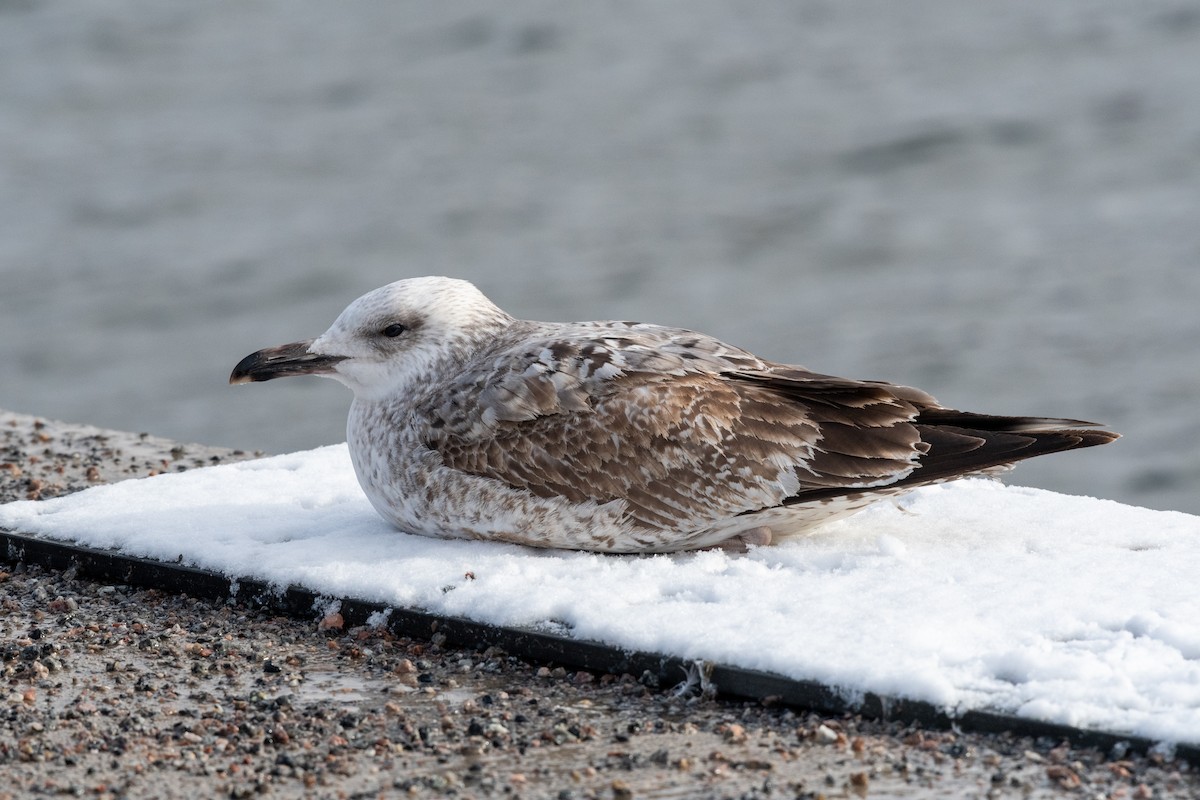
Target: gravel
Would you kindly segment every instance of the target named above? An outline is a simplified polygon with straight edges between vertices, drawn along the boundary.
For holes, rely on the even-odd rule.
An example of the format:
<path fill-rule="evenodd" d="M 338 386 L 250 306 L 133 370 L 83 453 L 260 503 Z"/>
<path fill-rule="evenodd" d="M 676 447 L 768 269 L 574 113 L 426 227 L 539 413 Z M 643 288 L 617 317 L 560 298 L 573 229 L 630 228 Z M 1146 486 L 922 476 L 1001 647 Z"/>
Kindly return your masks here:
<path fill-rule="evenodd" d="M 87 580 L 73 574 L 0 559 L 0 715 L 0 798 L 79 796 L 92 798 L 257 797 L 769 798 L 1006 797 L 1166 798 L 1200 796 L 1196 770 L 1163 754 L 1105 753 L 1056 741 L 934 730 L 677 693 L 643 685 L 636 676 L 592 673 L 525 661 L 497 649 L 454 649 L 439 640 L 401 638 L 382 628 L 347 627 L 337 612 L 302 622 L 240 605 Z M 0 412 L 0 500 L 47 497 L 110 481 L 258 456 Z"/>

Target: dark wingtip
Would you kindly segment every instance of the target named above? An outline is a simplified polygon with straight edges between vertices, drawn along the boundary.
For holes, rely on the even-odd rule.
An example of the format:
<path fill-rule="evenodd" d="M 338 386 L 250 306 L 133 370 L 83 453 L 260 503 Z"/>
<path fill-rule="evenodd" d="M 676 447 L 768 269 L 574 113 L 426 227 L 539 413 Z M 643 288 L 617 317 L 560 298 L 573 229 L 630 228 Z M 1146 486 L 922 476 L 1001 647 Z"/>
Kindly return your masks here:
<path fill-rule="evenodd" d="M 1121 438 L 1121 434 L 1114 432 L 1103 430 L 1076 430 L 1078 431 L 1070 431 L 1078 437 L 1078 443 L 1075 447 L 1087 447 L 1107 444 Z"/>

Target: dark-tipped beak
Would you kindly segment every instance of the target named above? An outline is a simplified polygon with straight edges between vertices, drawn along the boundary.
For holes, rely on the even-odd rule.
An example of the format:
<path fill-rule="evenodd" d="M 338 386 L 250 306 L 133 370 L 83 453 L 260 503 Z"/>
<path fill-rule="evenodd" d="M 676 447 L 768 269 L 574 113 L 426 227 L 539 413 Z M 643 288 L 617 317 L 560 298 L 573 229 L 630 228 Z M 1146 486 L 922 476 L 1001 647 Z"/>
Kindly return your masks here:
<path fill-rule="evenodd" d="M 229 379 L 230 384 L 239 384 L 272 380 L 276 378 L 300 375 L 327 375 L 331 373 L 335 365 L 346 358 L 342 356 L 323 355 L 310 353 L 309 348 L 313 340 L 298 342 L 260 350 L 244 358 L 236 365 Z"/>

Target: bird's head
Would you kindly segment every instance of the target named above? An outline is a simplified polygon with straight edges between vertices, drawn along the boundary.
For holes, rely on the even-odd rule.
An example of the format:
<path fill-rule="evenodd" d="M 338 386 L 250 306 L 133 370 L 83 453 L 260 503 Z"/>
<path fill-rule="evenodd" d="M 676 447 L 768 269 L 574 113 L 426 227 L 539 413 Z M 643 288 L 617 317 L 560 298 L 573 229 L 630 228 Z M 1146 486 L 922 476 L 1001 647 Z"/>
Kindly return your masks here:
<path fill-rule="evenodd" d="M 476 346 L 487 341 L 513 320 L 467 281 L 441 277 L 425 277 L 398 281 L 370 292 L 351 303 L 324 334 L 314 339 L 263 349 L 249 355 L 237 364 L 230 377 L 231 385 L 299 375 L 317 375 L 336 379 L 351 389 L 360 400 L 376 400 L 408 389 L 435 365 L 448 360 L 464 358 Z"/>

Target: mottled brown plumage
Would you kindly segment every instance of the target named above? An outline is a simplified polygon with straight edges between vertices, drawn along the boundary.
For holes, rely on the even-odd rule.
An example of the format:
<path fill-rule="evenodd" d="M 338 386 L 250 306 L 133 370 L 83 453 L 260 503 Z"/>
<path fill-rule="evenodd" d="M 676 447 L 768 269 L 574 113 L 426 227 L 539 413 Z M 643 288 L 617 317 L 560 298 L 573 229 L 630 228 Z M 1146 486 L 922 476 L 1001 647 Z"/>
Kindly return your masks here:
<path fill-rule="evenodd" d="M 308 371 L 340 379 L 356 392 L 347 432 L 362 487 L 380 512 L 404 530 L 435 536 L 497 539 L 533 545 L 622 552 L 662 552 L 741 542 L 766 543 L 924 484 L 1001 469 L 1023 458 L 1109 442 L 1118 437 L 1075 420 L 978 415 L 944 408 L 922 391 L 890 384 L 833 377 L 772 363 L 696 332 L 628 322 L 538 323 L 512 319 L 465 282 L 431 278 L 397 282 L 357 300 L 319 340 L 253 354 L 234 370 L 234 383 Z"/>

